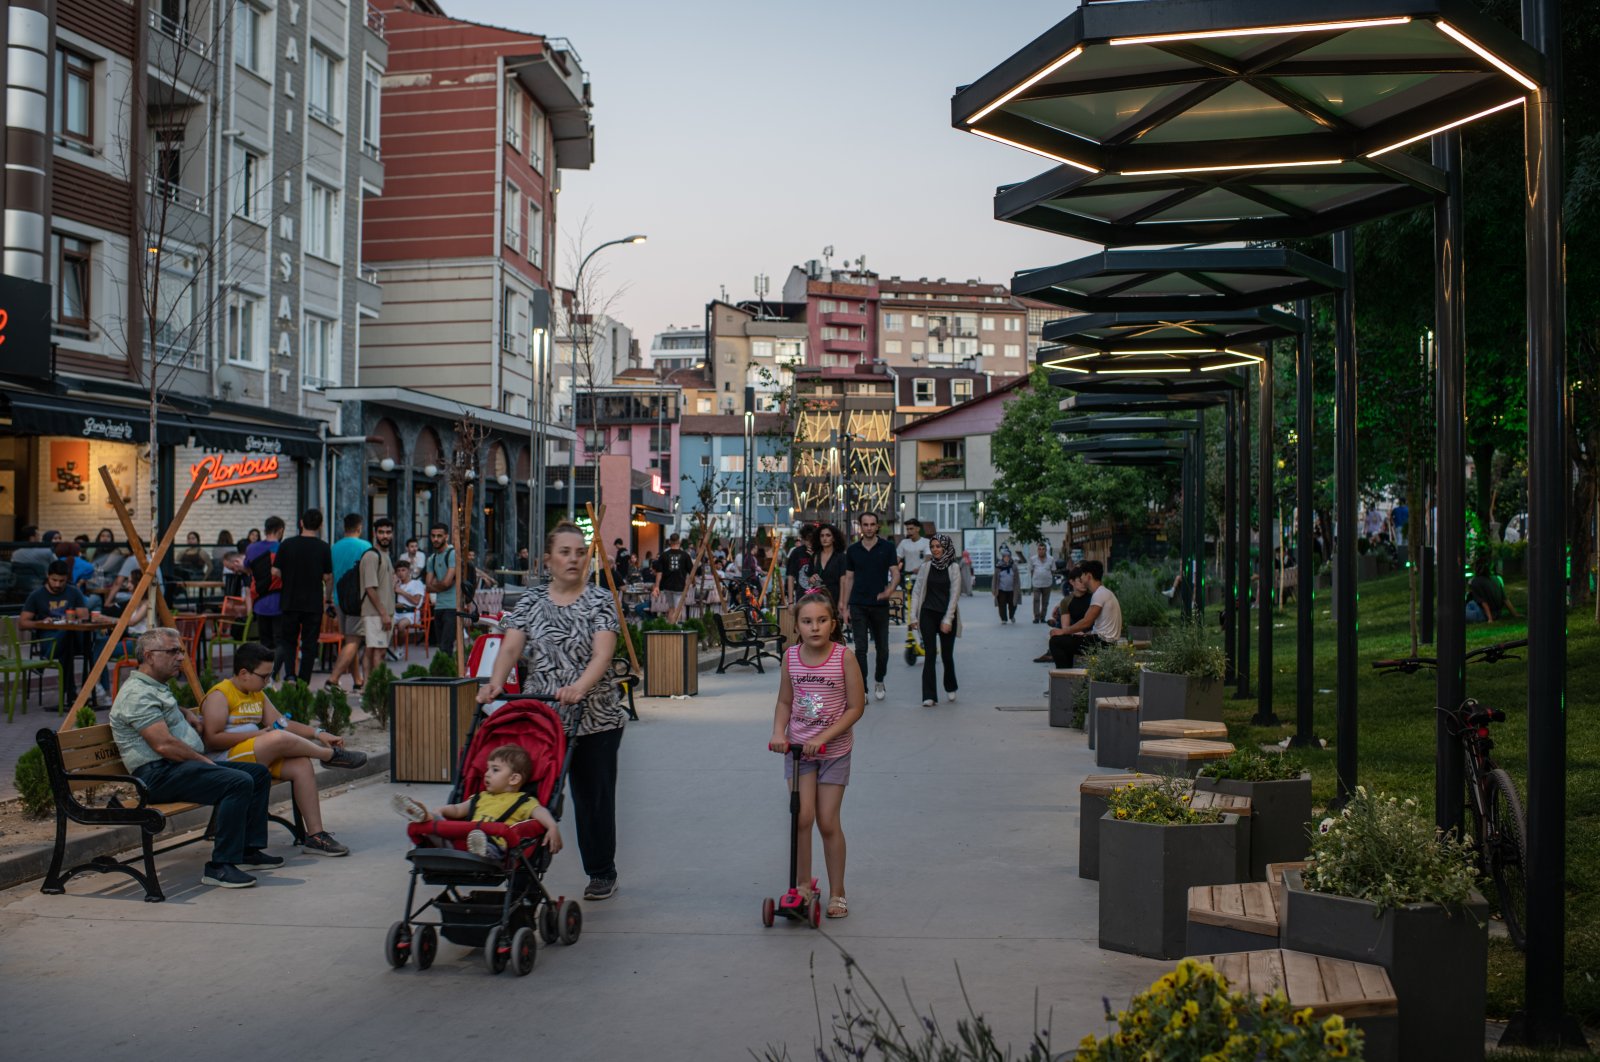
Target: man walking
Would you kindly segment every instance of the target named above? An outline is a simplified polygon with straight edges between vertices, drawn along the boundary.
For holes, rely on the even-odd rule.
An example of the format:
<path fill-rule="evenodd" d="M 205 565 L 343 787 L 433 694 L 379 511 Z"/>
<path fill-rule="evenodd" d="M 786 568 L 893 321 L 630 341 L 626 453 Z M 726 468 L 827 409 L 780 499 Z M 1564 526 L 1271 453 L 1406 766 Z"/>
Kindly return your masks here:
<path fill-rule="evenodd" d="M 680 545 L 680 534 L 674 533 L 668 538 L 668 547 L 655 562 L 655 575 L 653 595 L 659 594 L 663 598 L 669 622 L 676 623 L 681 619 L 685 590 L 694 568 L 693 558 Z"/>
<path fill-rule="evenodd" d="M 1030 560 L 1029 570 L 1033 599 L 1034 624 L 1046 623 L 1050 595 L 1054 579 L 1054 566 L 1049 556 L 1047 544 L 1041 541 L 1037 544 L 1035 556 Z"/>
<path fill-rule="evenodd" d="M 329 545 L 320 538 L 324 517 L 319 509 L 309 509 L 298 519 L 299 533 L 283 541 L 278 550 L 276 563 L 281 575 L 279 631 L 274 664 L 274 674 L 295 675 L 303 682 L 310 682 L 323 617 L 331 594 L 332 574 L 332 553 Z M 298 671 L 295 664 L 296 648 L 299 652 Z"/>
<path fill-rule="evenodd" d="M 328 681 L 329 685 L 337 685 L 347 670 L 352 674 L 352 691 L 360 692 L 363 685 L 360 654 L 363 632 L 360 601 L 359 573 L 353 575 L 355 594 L 346 594 L 346 574 L 354 573 L 360 559 L 372 546 L 362 536 L 365 522 L 359 513 L 348 513 L 343 519 L 344 536 L 331 546 L 331 566 L 343 642 Z"/>
<path fill-rule="evenodd" d="M 908 587 L 929 556 L 929 541 L 922 537 L 923 527 L 921 521 L 911 517 L 904 522 L 904 536 L 896 546 L 896 556 L 902 576 Z"/>
<path fill-rule="evenodd" d="M 425 586 L 428 592 L 434 594 L 433 616 L 434 620 L 433 642 L 440 650 L 453 654 L 455 650 L 458 612 L 457 574 L 457 558 L 455 549 L 449 542 L 450 528 L 442 522 L 433 524 L 430 529 L 430 550 L 425 563 Z"/>
<path fill-rule="evenodd" d="M 246 550 L 244 558 L 245 566 L 251 577 L 254 600 L 252 606 L 254 617 L 254 640 L 270 648 L 275 648 L 277 641 L 277 628 L 281 612 L 280 573 L 276 565 L 276 554 L 286 525 L 281 516 L 268 516 L 264 523 L 262 540 L 251 544 Z"/>
<path fill-rule="evenodd" d="M 873 697 L 881 702 L 887 696 L 884 684 L 888 662 L 889 599 L 899 582 L 900 566 L 894 545 L 878 537 L 879 520 L 875 513 L 865 511 L 859 518 L 860 537 L 846 552 L 841 594 L 845 602 L 842 614 L 843 621 L 852 626 L 857 662 L 864 677 L 867 663 L 867 639 L 870 634 L 876 649 Z"/>
<path fill-rule="evenodd" d="M 366 674 L 370 674 L 383 663 L 391 640 L 395 611 L 395 588 L 394 567 L 389 555 L 393 544 L 393 521 L 387 517 L 380 517 L 373 524 L 374 546 L 360 557 L 358 565 L 362 596 L 361 609 L 362 637 L 366 647 Z"/>

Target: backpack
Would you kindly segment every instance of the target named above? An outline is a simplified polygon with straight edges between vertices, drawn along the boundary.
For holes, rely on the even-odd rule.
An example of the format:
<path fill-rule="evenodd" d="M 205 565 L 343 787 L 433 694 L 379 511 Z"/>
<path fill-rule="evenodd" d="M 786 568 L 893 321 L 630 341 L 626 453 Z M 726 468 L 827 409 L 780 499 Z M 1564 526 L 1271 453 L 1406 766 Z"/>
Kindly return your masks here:
<path fill-rule="evenodd" d="M 365 556 L 379 552 L 376 547 L 370 547 L 352 567 L 343 574 L 336 583 L 336 598 L 339 610 L 346 616 L 359 616 L 364 595 L 361 584 L 360 568 Z"/>
<path fill-rule="evenodd" d="M 471 609 L 478 585 L 476 567 L 470 560 L 463 565 L 462 581 L 456 586 L 458 607 L 462 602 L 466 602 L 466 608 Z M 452 545 L 442 553 L 430 555 L 426 563 L 427 575 L 437 578 L 442 578 L 444 573 L 455 569 L 455 551 Z M 433 571 L 433 561 L 436 556 L 445 560 L 442 571 Z M 462 588 L 471 586 L 472 590 L 463 595 Z"/>

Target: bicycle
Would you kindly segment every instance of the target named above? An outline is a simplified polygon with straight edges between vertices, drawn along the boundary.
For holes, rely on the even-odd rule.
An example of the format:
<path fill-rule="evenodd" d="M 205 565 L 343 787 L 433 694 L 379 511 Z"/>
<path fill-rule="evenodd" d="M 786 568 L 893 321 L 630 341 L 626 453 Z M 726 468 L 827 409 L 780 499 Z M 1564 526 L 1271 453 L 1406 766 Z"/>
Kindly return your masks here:
<path fill-rule="evenodd" d="M 1476 823 L 1472 838 L 1481 866 L 1493 881 L 1499 900 L 1500 912 L 1513 945 L 1520 951 L 1525 947 L 1526 906 L 1526 820 L 1516 784 L 1505 770 L 1497 766 L 1491 754 L 1494 742 L 1489 735 L 1489 724 L 1506 721 L 1505 711 L 1484 706 L 1469 697 L 1458 709 L 1435 708 L 1447 716 L 1446 730 L 1461 743 L 1464 751 L 1469 804 Z"/>
<path fill-rule="evenodd" d="M 1512 654 L 1514 650 L 1525 647 L 1528 641 L 1524 638 L 1485 646 L 1467 653 L 1463 661 L 1468 664 L 1477 662 L 1494 663 L 1508 659 L 1522 659 Z M 1413 656 L 1407 658 L 1389 659 L 1374 661 L 1371 667 L 1389 674 L 1413 674 L 1423 668 L 1438 668 L 1438 659 Z"/>

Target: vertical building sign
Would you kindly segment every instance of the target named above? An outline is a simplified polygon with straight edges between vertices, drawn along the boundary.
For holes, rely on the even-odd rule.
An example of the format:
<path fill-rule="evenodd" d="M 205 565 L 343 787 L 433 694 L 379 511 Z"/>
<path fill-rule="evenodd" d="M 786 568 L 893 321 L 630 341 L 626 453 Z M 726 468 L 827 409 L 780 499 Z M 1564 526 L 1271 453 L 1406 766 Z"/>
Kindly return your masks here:
<path fill-rule="evenodd" d="M 299 347 L 299 266 L 300 194 L 304 148 L 304 134 L 299 93 L 304 85 L 302 54 L 306 29 L 302 20 L 304 4 L 297 0 L 290 0 L 279 11 L 287 24 L 279 37 L 281 46 L 276 58 L 276 101 L 279 112 L 274 137 L 274 161 L 277 174 L 270 192 L 273 205 L 271 232 L 274 252 L 269 271 L 274 353 L 282 361 L 275 366 L 280 378 L 280 391 L 299 386 L 303 368 L 294 361 Z"/>

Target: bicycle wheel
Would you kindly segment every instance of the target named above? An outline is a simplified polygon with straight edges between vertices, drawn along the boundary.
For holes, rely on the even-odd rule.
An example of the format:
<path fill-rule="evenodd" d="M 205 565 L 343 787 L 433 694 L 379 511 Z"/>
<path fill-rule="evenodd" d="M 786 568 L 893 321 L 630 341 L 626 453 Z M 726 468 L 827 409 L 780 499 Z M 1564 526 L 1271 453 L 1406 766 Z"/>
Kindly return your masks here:
<path fill-rule="evenodd" d="M 1525 946 L 1526 908 L 1526 829 L 1524 813 L 1516 785 L 1504 769 L 1495 768 L 1489 775 L 1489 823 L 1484 838 L 1490 873 L 1499 899 L 1500 910 L 1512 943 L 1521 951 Z"/>

